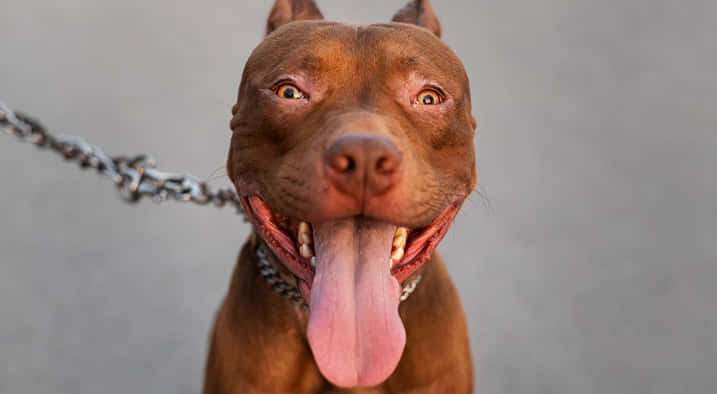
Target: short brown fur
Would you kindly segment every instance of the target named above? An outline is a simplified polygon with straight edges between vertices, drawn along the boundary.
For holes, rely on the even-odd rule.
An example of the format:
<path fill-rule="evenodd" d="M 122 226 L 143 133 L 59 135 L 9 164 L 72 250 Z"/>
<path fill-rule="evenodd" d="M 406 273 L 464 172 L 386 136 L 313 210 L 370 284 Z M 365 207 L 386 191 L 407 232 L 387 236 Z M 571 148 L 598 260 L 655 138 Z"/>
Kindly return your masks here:
<path fill-rule="evenodd" d="M 400 23 L 360 26 L 315 21 L 289 22 L 323 18 L 312 0 L 278 0 L 269 18 L 266 40 L 254 51 L 245 68 L 231 124 L 233 133 L 227 166 L 228 173 L 241 195 L 259 194 L 277 213 L 314 222 L 343 215 L 367 215 L 415 229 L 429 224 L 454 196 L 466 196 L 476 184 L 475 157 L 472 140 L 476 123 L 470 112 L 469 81 L 458 58 L 435 37 L 440 35 L 440 26 L 428 1 L 411 2 L 393 20 L 424 25 L 420 27 Z M 383 384 L 370 388 L 341 389 L 331 385 L 318 371 L 305 335 L 309 312 L 293 305 L 272 290 L 260 275 L 255 250 L 262 240 L 255 232 L 241 250 L 228 292 L 216 316 L 206 368 L 203 394 L 261 393 L 472 393 L 473 381 L 466 323 L 462 305 L 441 257 L 436 252 L 416 273 L 422 275 L 422 282 L 408 300 L 400 304 L 399 312 L 407 333 L 406 345 L 399 366 Z M 355 129 L 370 130 L 395 144 L 404 154 L 405 177 L 376 203 L 357 206 L 343 199 L 316 198 L 326 190 L 320 163 L 324 147 Z M 310 107 L 285 107 L 272 96 L 272 85 L 287 75 L 300 81 L 312 95 Z M 415 108 L 405 102 L 426 80 L 441 85 L 451 102 L 428 113 L 415 113 Z M 272 256 L 275 268 L 282 264 Z"/>

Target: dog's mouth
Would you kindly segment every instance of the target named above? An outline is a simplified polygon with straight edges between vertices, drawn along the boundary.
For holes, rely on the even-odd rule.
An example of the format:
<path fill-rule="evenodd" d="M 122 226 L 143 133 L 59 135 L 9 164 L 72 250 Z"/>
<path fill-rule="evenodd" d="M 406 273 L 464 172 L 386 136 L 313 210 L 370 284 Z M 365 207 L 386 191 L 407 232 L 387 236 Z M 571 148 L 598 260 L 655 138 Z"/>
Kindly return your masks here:
<path fill-rule="evenodd" d="M 240 198 L 255 229 L 284 265 L 311 288 L 316 269 L 316 246 L 314 240 L 314 226 L 309 222 L 283 216 L 273 211 L 264 200 L 255 195 Z M 452 202 L 426 227 L 415 229 L 394 225 L 395 230 L 393 235 L 386 266 L 400 284 L 409 277 L 428 260 L 444 236 L 460 207 L 460 199 Z"/>
<path fill-rule="evenodd" d="M 405 330 L 398 313 L 401 283 L 427 261 L 448 229 L 460 206 L 460 200 L 449 204 L 427 227 L 412 229 L 364 216 L 356 216 L 316 223 L 285 217 L 275 212 L 258 195 L 241 198 L 248 215 L 256 230 L 278 258 L 299 280 L 299 288 L 311 307 L 307 335 L 317 365 L 325 377 L 334 384 L 345 387 L 377 385 L 392 373 L 399 361 L 405 344 Z"/>

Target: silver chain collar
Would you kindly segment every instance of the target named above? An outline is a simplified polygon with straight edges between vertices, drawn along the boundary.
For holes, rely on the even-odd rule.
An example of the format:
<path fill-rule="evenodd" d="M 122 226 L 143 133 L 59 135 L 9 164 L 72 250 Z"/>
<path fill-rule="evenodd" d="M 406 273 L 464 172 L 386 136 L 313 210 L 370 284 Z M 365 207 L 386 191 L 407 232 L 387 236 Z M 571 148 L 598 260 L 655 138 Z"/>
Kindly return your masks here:
<path fill-rule="evenodd" d="M 305 310 L 309 310 L 309 306 L 298 289 L 284 281 L 279 272 L 272 264 L 269 259 L 269 252 L 263 242 L 256 249 L 257 264 L 260 270 L 260 274 L 264 279 L 272 288 L 276 292 L 290 301 L 295 305 L 299 306 Z"/>
<path fill-rule="evenodd" d="M 309 310 L 309 306 L 298 289 L 294 286 L 288 283 L 283 279 L 278 271 L 272 264 L 270 260 L 270 253 L 262 241 L 256 249 L 257 264 L 260 270 L 260 274 L 264 279 L 272 288 L 272 289 L 291 302 L 305 310 Z M 421 274 L 409 280 L 403 285 L 400 297 L 401 302 L 405 301 L 416 289 L 422 278 Z"/>

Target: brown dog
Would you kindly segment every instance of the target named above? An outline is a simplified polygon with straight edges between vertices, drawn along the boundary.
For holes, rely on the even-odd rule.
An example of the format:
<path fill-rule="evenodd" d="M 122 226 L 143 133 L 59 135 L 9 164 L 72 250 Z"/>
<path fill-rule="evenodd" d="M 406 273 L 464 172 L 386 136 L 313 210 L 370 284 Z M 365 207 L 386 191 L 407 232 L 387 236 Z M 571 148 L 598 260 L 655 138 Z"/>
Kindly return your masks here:
<path fill-rule="evenodd" d="M 395 393 L 470 393 L 473 383 L 465 317 L 455 287 L 435 249 L 476 180 L 473 139 L 476 120 L 472 117 L 468 78 L 458 57 L 439 40 L 440 26 L 428 1 L 413 1 L 395 15 L 393 23 L 362 26 L 316 21 L 323 17 L 312 0 L 277 0 L 267 23 L 267 38 L 254 50 L 245 67 L 231 123 L 232 135 L 227 167 L 255 230 L 242 250 L 228 292 L 217 315 L 206 368 L 204 393 L 312 393 L 335 392 Z M 275 290 L 294 300 L 292 304 Z"/>

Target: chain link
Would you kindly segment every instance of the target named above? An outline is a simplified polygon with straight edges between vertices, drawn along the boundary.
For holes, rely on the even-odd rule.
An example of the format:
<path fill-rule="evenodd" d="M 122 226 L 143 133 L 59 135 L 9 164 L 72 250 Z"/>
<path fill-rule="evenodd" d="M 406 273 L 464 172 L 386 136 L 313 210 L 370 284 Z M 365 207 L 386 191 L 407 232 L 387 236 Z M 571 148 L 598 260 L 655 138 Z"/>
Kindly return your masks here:
<path fill-rule="evenodd" d="M 212 204 L 217 207 L 222 207 L 228 204 L 234 207 L 240 215 L 245 213 L 239 199 L 232 189 L 212 190 L 206 183 L 191 175 L 163 172 L 156 169 L 156 162 L 150 155 L 142 154 L 131 157 L 127 156 L 109 157 L 98 147 L 77 136 L 56 136 L 50 133 L 37 121 L 23 114 L 13 111 L 4 104 L 0 102 L 0 129 L 40 148 L 47 148 L 60 154 L 67 160 L 75 162 L 83 169 L 91 168 L 110 179 L 116 186 L 122 199 L 127 202 L 134 203 L 147 196 L 156 202 L 169 200 L 188 201 L 201 205 Z"/>
<path fill-rule="evenodd" d="M 270 253 L 262 242 L 256 250 L 257 263 L 260 270 L 260 274 L 264 279 L 272 288 L 276 292 L 294 304 L 305 310 L 309 310 L 309 306 L 298 289 L 284 281 L 281 276 L 278 270 L 273 267 L 269 259 Z"/>

